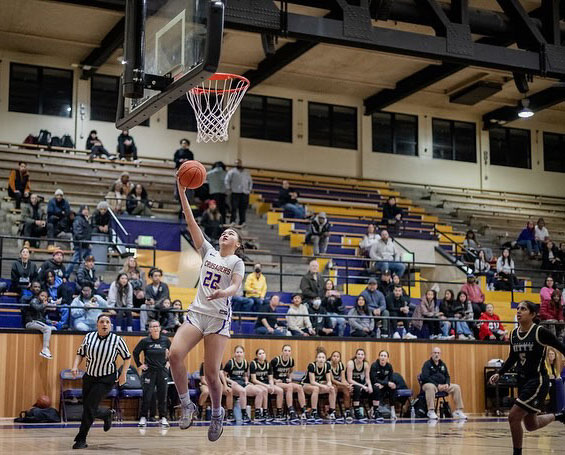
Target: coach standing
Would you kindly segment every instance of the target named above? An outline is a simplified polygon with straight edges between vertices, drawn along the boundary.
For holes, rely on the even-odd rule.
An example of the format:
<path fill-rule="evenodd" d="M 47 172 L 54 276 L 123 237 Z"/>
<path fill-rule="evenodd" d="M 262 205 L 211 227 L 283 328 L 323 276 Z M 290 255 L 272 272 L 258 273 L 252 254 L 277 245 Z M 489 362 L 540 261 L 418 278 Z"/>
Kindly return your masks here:
<path fill-rule="evenodd" d="M 77 352 L 72 369 L 73 376 L 77 377 L 79 364 L 86 356 L 86 372 L 83 378 L 83 413 L 80 427 L 72 449 L 80 449 L 87 448 L 86 439 L 88 432 L 96 417 L 104 420 L 104 431 L 111 429 L 113 412 L 109 409 L 105 410 L 99 409 L 99 404 L 108 394 L 117 382 L 121 387 L 126 381 L 126 376 L 130 363 L 131 355 L 123 338 L 111 332 L 111 324 L 110 317 L 106 314 L 100 314 L 97 319 L 97 331 L 88 333 L 84 338 L 82 343 Z M 118 379 L 115 361 L 119 354 L 123 360 L 122 371 Z"/>

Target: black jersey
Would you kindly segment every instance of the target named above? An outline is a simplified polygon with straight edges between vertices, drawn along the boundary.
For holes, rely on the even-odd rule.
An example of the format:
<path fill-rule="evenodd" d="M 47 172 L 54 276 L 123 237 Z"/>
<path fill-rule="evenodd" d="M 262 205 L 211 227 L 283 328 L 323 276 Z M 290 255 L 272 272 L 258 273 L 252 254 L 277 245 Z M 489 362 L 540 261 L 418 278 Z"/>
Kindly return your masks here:
<path fill-rule="evenodd" d="M 345 368 L 341 360 L 335 368 L 332 367 L 330 362 L 328 362 L 329 367 L 330 365 L 330 370 L 332 374 L 333 379 L 337 381 L 341 381 L 342 376 L 342 372 L 343 372 Z"/>
<path fill-rule="evenodd" d="M 384 386 L 388 386 L 388 382 L 392 382 L 393 367 L 388 363 L 382 366 L 378 360 L 371 365 L 370 374 L 371 383 L 374 385 L 378 383 Z"/>
<path fill-rule="evenodd" d="M 166 354 L 172 344 L 169 338 L 162 335 L 157 339 L 155 339 L 150 336 L 141 339 L 134 349 L 133 354 L 134 360 L 138 368 L 141 364 L 140 355 L 143 351 L 144 354 L 144 362 L 151 370 L 164 370 L 167 362 Z"/>
<path fill-rule="evenodd" d="M 315 382 L 323 384 L 327 383 L 327 373 L 329 373 L 331 369 L 328 362 L 325 362 L 321 368 L 317 366 L 316 362 L 311 362 L 308 366 L 306 374 L 302 382 L 304 384 L 310 384 L 310 373 L 313 373 L 315 377 Z"/>
<path fill-rule="evenodd" d="M 545 366 L 546 350 L 547 346 L 553 347 L 565 355 L 565 346 L 548 330 L 534 323 L 528 332 L 520 332 L 518 328 L 514 329 L 510 336 L 510 355 L 499 371 L 499 374 L 504 374 L 515 365 L 518 377 L 523 379 L 528 378 L 543 377 L 547 376 L 547 371 Z"/>
<path fill-rule="evenodd" d="M 366 384 L 365 369 L 368 364 L 369 363 L 364 361 L 362 366 L 360 370 L 357 369 L 355 361 L 353 360 L 352 380 L 360 384 Z"/>
<path fill-rule="evenodd" d="M 248 364 L 245 359 L 238 363 L 235 359 L 231 358 L 224 367 L 224 371 L 228 374 L 229 379 L 237 383 L 242 386 L 245 386 L 245 375 L 248 369 Z"/>
<path fill-rule="evenodd" d="M 273 374 L 272 366 L 266 361 L 262 363 L 256 360 L 253 360 L 250 365 L 250 374 L 255 374 L 257 380 L 265 384 L 269 384 L 269 375 Z"/>
<path fill-rule="evenodd" d="M 273 373 L 274 379 L 280 380 L 286 382 L 287 378 L 291 379 L 290 377 L 291 371 L 294 367 L 295 363 L 293 358 L 291 356 L 287 361 L 283 361 L 282 356 L 278 356 L 271 360 L 271 365 Z"/>

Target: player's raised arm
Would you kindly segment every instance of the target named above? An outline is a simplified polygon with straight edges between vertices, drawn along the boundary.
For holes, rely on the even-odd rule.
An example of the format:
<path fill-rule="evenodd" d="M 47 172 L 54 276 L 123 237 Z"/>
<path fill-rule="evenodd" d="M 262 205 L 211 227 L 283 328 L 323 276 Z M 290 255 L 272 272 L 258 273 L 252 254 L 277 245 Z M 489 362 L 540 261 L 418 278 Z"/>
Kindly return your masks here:
<path fill-rule="evenodd" d="M 179 196 L 187 225 L 190 234 L 196 249 L 199 250 L 204 242 L 204 238 L 201 230 L 194 217 L 187 198 L 185 192 L 185 188 L 181 186 L 181 185 L 177 178 L 177 184 Z"/>

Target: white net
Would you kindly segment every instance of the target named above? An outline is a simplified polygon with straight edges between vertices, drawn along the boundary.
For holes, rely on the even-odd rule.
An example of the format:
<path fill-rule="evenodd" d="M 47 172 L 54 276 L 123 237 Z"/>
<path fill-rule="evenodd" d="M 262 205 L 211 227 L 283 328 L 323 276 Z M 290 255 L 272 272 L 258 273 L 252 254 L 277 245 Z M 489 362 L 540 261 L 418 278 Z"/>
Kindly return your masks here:
<path fill-rule="evenodd" d="M 197 142 L 222 142 L 228 140 L 228 130 L 230 119 L 237 109 L 249 86 L 249 82 L 245 77 L 229 74 L 217 73 L 213 76 L 187 92 L 187 97 L 194 111 L 197 123 Z"/>

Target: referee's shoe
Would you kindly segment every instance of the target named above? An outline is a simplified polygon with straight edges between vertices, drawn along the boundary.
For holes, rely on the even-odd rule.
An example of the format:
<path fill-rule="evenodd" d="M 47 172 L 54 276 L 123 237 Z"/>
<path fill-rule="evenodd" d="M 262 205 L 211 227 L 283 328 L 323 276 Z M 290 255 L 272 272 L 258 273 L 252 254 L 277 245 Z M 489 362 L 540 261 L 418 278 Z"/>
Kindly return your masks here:
<path fill-rule="evenodd" d="M 115 414 L 115 410 L 111 409 L 107 416 L 105 417 L 104 418 L 104 427 L 103 425 L 104 432 L 106 432 L 110 430 L 112 426 L 112 424 L 113 418 Z"/>

